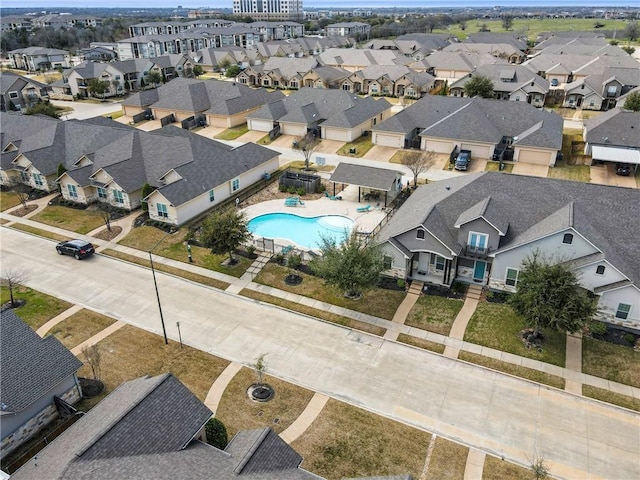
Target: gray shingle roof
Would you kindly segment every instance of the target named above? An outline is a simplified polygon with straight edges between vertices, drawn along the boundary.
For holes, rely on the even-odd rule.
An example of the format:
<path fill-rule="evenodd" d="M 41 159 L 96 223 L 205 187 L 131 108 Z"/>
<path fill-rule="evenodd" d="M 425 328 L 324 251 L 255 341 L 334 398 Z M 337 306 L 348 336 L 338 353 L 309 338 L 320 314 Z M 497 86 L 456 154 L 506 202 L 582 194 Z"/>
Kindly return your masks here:
<path fill-rule="evenodd" d="M 338 183 L 352 184 L 384 191 L 390 191 L 394 185 L 395 181 L 401 173 L 397 171 L 384 168 L 380 168 L 340 162 L 330 177 L 330 181 Z"/>
<path fill-rule="evenodd" d="M 48 85 L 42 83 L 26 77 L 25 77 L 9 71 L 5 72 L 0 72 L 0 93 L 4 94 L 10 90 L 8 89 L 22 89 L 28 83 L 30 83 L 38 88 L 43 89 L 48 88 Z M 14 85 L 18 85 L 15 88 Z"/>
<path fill-rule="evenodd" d="M 549 82 L 531 70 L 521 65 L 511 65 L 489 64 L 480 66 L 473 71 L 470 76 L 466 76 L 450 84 L 451 88 L 464 87 L 467 81 L 478 75 L 489 78 L 493 83 L 495 92 L 513 92 L 519 89 L 522 89 L 527 92 L 532 91 L 547 92 L 549 89 Z M 509 81 L 505 81 L 508 77 Z M 532 81 L 534 85 L 531 85 Z"/>
<path fill-rule="evenodd" d="M 343 128 L 352 128 L 378 115 L 391 107 L 385 98 L 377 100 L 371 97 L 359 97 L 343 90 L 329 89 L 320 89 L 305 87 L 278 101 L 277 106 L 272 104 L 266 105 L 249 115 L 248 118 L 276 120 L 283 122 L 301 123 L 310 125 L 322 121 L 322 125 Z"/>
<path fill-rule="evenodd" d="M 458 238 L 454 226 L 461 214 L 487 197 L 491 197 L 490 208 L 505 221 L 509 222 L 507 234 L 502 238 L 499 249 L 506 249 L 571 226 L 603 252 L 608 261 L 627 276 L 637 285 L 640 281 L 640 239 L 637 219 L 637 207 L 640 203 L 640 190 L 605 186 L 568 181 L 486 172 L 467 175 L 426 185 L 418 188 L 379 233 L 378 241 L 383 242 L 428 221 L 435 209 L 442 216 L 452 239 Z M 443 241 L 454 250 L 458 247 L 443 236 Z"/>
<path fill-rule="evenodd" d="M 33 403 L 50 394 L 51 389 L 75 373 L 82 366 L 82 362 L 78 359 L 53 336 L 42 338 L 21 319 L 17 315 L 13 309 L 5 308 L 0 313 L 0 356 L 2 367 L 2 374 L 0 378 L 0 400 L 3 412 L 19 413 L 27 408 Z"/>
<path fill-rule="evenodd" d="M 586 133 L 585 141 L 591 144 L 640 148 L 640 112 L 635 112 L 624 110 L 620 107 L 616 107 L 584 122 Z"/>

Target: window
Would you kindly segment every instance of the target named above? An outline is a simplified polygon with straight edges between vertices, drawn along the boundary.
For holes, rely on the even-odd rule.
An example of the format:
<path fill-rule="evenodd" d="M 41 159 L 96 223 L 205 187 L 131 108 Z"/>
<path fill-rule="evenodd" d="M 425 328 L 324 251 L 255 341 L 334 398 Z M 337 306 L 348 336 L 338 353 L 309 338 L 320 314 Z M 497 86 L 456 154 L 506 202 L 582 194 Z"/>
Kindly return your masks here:
<path fill-rule="evenodd" d="M 515 287 L 517 284 L 518 275 L 519 271 L 516 269 L 511 268 L 507 268 L 506 275 L 505 284 L 509 286 Z"/>
<path fill-rule="evenodd" d="M 469 232 L 469 246 L 477 248 L 486 248 L 488 241 L 488 235 L 474 232 Z"/>
<path fill-rule="evenodd" d="M 167 204 L 158 203 L 157 204 L 157 213 L 159 217 L 162 217 L 167 218 L 168 216 Z"/>
<path fill-rule="evenodd" d="M 30 175 L 28 172 L 22 171 L 20 173 L 22 181 L 26 183 L 29 183 L 30 179 Z"/>
<path fill-rule="evenodd" d="M 209 191 L 209 198 L 210 202 L 214 202 L 215 200 L 214 190 L 213 189 Z"/>
<path fill-rule="evenodd" d="M 425 231 L 421 229 L 418 229 L 417 232 L 417 238 L 420 239 L 424 240 L 425 238 Z"/>
<path fill-rule="evenodd" d="M 614 86 L 610 86 L 607 88 L 607 92 L 608 96 L 615 96 L 617 92 L 617 88 L 614 84 Z"/>
<path fill-rule="evenodd" d="M 344 83 L 342 86 L 342 90 L 346 91 L 350 91 L 350 85 L 348 83 Z"/>
<path fill-rule="evenodd" d="M 232 182 L 232 191 L 234 191 L 234 192 L 238 190 L 240 186 L 239 179 L 234 179 Z"/>
<path fill-rule="evenodd" d="M 67 188 L 68 188 L 69 196 L 72 198 L 76 198 L 78 197 L 77 190 L 75 185 L 69 184 Z"/>
<path fill-rule="evenodd" d="M 430 259 L 430 264 L 435 266 L 435 270 L 438 271 L 444 271 L 445 263 L 445 258 L 433 253 L 432 252 Z"/>
<path fill-rule="evenodd" d="M 603 265 L 598 265 L 596 269 L 596 274 L 599 275 L 603 275 L 605 271 L 605 266 Z"/>
<path fill-rule="evenodd" d="M 370 88 L 371 94 L 377 94 L 378 92 L 378 86 L 376 85 L 372 85 Z"/>
<path fill-rule="evenodd" d="M 102 188 L 103 187 L 98 187 L 97 190 L 98 198 L 101 199 L 105 200 L 108 198 L 106 189 Z"/>
<path fill-rule="evenodd" d="M 17 92 L 13 91 L 11 92 L 9 92 L 9 98 L 12 99 L 17 99 L 19 95 L 18 94 Z"/>
<path fill-rule="evenodd" d="M 563 237 L 562 243 L 567 245 L 571 245 L 573 241 L 573 234 L 569 233 L 565 233 Z"/>
<path fill-rule="evenodd" d="M 43 184 L 43 180 L 41 175 L 36 173 L 33 174 L 34 183 L 37 185 L 42 186 Z"/>
<path fill-rule="evenodd" d="M 115 78 L 115 80 L 120 80 L 121 78 L 121 76 L 120 75 L 116 75 Z"/>
<path fill-rule="evenodd" d="M 631 308 L 631 305 L 622 303 L 619 303 L 615 316 L 615 317 L 620 319 L 625 320 L 628 318 Z"/>
<path fill-rule="evenodd" d="M 383 258 L 383 268 L 387 270 L 392 268 L 392 257 L 390 256 L 385 255 Z"/>
<path fill-rule="evenodd" d="M 114 199 L 116 202 L 121 204 L 124 203 L 123 192 L 119 190 L 115 190 L 113 191 L 114 195 Z"/>

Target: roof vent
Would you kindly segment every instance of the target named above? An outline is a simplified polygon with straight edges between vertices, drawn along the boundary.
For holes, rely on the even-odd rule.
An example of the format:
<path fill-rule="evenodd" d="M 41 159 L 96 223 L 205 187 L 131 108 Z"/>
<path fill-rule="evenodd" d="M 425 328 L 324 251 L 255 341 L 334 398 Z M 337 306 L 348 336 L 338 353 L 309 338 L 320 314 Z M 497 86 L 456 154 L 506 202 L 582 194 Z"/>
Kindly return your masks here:
<path fill-rule="evenodd" d="M 450 190 L 451 187 L 448 185 L 446 186 L 445 187 L 446 190 Z"/>

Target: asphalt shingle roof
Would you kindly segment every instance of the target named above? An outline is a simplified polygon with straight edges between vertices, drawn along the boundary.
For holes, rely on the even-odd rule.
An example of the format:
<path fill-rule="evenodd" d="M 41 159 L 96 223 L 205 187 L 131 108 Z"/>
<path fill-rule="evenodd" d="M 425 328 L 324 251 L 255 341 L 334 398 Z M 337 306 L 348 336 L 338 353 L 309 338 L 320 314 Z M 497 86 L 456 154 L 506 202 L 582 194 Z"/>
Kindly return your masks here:
<path fill-rule="evenodd" d="M 628 147 L 640 149 L 640 112 L 633 112 L 616 107 L 584 122 L 586 133 L 585 141 L 593 144 Z"/>
<path fill-rule="evenodd" d="M 452 251 L 461 246 L 454 244 L 457 238 L 457 231 L 454 226 L 464 212 L 490 196 L 489 208 L 504 222 L 508 222 L 508 229 L 499 246 L 499 251 L 521 244 L 571 226 L 603 252 L 608 261 L 627 276 L 637 285 L 640 281 L 640 239 L 638 222 L 632 220 L 637 219 L 637 207 L 640 203 L 640 190 L 534 177 L 485 172 L 445 180 L 419 187 L 381 230 L 377 238 L 377 242 L 383 242 L 427 222 L 435 210 L 441 216 L 450 236 L 440 238 Z"/>
<path fill-rule="evenodd" d="M 20 413 L 35 402 L 50 394 L 51 389 L 73 374 L 82 366 L 82 362 L 78 359 L 52 335 L 42 338 L 28 325 L 18 317 L 13 309 L 5 308 L 0 313 L 0 357 L 2 365 L 2 374 L 0 378 L 0 403 L 2 412 Z"/>
<path fill-rule="evenodd" d="M 383 168 L 379 168 L 340 162 L 330 177 L 330 181 L 338 183 L 352 184 L 384 191 L 390 191 L 399 175 L 398 171 Z"/>

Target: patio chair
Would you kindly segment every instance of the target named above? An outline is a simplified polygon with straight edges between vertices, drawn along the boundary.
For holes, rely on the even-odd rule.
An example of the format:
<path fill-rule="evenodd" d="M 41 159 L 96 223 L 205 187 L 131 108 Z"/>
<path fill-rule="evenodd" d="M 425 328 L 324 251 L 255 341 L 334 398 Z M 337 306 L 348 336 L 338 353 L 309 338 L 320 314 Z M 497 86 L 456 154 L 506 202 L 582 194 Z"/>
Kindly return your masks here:
<path fill-rule="evenodd" d="M 290 197 L 285 200 L 285 206 L 294 207 L 300 205 L 298 204 L 305 205 L 296 197 Z"/>
<path fill-rule="evenodd" d="M 369 212 L 371 209 L 372 208 L 371 205 L 365 205 L 367 206 L 357 208 L 357 212 L 363 213 L 365 212 Z"/>
<path fill-rule="evenodd" d="M 340 200 L 343 199 L 339 196 L 337 196 L 329 195 L 327 191 L 325 191 L 323 195 L 331 200 Z"/>

